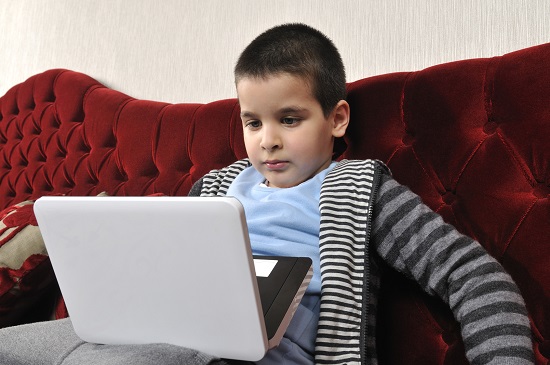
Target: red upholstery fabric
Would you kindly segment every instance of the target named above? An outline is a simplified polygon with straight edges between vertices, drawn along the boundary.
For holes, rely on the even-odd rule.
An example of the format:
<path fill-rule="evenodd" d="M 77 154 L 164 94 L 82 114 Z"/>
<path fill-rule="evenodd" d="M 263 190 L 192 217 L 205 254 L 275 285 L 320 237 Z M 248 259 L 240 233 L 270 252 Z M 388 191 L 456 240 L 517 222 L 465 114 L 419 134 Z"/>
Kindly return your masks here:
<path fill-rule="evenodd" d="M 550 357 L 550 244 L 550 150 L 547 146 L 550 136 L 550 43 L 494 58 L 463 61 L 440 65 L 418 72 L 387 75 L 354 82 L 349 86 L 349 96 L 353 120 L 347 136 L 349 147 L 344 156 L 350 158 L 370 156 L 386 161 L 396 179 L 418 193 L 428 205 L 461 231 L 480 241 L 509 271 L 522 290 L 533 322 L 536 350 L 539 363 L 547 364 Z M 456 354 L 463 350 L 455 325 L 438 301 L 429 300 L 402 278 L 392 275 L 392 279 L 384 282 L 380 335 L 385 350 L 383 363 L 410 363 L 402 359 L 417 359 L 418 363 L 459 364 Z M 423 357 L 430 353 L 430 362 Z"/>
<path fill-rule="evenodd" d="M 24 321 L 33 321 L 48 315 L 52 307 L 43 304 L 45 300 L 54 301 L 58 294 L 56 279 L 51 266 L 33 210 L 33 201 L 25 201 L 7 208 L 0 212 L 0 328 Z"/>
<path fill-rule="evenodd" d="M 518 283 L 525 297 L 533 325 L 537 364 L 548 364 L 550 357 L 550 316 L 546 313 L 550 307 L 550 193 L 550 149 L 546 148 L 550 134 L 550 43 L 489 59 L 474 59 L 438 65 L 418 72 L 388 74 L 349 83 L 352 118 L 346 140 L 345 158 L 379 158 L 388 164 L 397 180 L 411 187 L 430 206 L 461 231 L 479 240 L 505 267 Z M 169 195 L 185 195 L 193 182 L 211 169 L 223 166 L 245 156 L 237 102 L 233 99 L 204 104 L 175 104 L 138 100 L 107 88 L 85 75 L 65 70 L 49 70 L 13 87 L 0 101 L 0 207 L 50 194 L 95 195 L 104 190 L 112 195 L 145 195 L 159 192 Z M 466 364 L 458 326 L 441 301 L 421 293 L 415 285 L 392 271 L 386 270 L 382 288 L 378 333 L 381 364 Z"/>

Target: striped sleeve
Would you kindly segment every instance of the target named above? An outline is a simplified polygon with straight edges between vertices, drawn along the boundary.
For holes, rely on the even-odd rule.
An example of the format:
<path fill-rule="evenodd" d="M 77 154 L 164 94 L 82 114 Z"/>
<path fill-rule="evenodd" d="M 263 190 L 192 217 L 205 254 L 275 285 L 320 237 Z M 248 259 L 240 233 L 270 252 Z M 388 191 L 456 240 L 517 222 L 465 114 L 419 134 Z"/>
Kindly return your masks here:
<path fill-rule="evenodd" d="M 203 184 L 203 179 L 205 178 L 201 178 L 193 184 L 188 194 L 188 196 L 192 196 L 190 197 L 196 196 L 200 196 Z"/>
<path fill-rule="evenodd" d="M 534 357 L 532 347 L 530 326 L 524 302 L 517 286 L 496 260 L 489 255 L 479 243 L 459 232 L 421 202 L 419 197 L 387 175 L 383 175 L 380 189 L 375 201 L 372 242 L 380 256 L 391 266 L 405 275 L 414 279 L 427 293 L 438 296 L 447 303 L 460 323 L 467 356 L 471 364 L 534 364 Z"/>
<path fill-rule="evenodd" d="M 242 160 L 239 160 L 228 166 L 219 170 L 213 170 L 211 171 L 200 179 L 200 196 L 225 196 L 232 182 L 239 173 L 251 165 L 247 158 Z M 191 192 L 196 194 L 198 187 L 193 185 Z"/>

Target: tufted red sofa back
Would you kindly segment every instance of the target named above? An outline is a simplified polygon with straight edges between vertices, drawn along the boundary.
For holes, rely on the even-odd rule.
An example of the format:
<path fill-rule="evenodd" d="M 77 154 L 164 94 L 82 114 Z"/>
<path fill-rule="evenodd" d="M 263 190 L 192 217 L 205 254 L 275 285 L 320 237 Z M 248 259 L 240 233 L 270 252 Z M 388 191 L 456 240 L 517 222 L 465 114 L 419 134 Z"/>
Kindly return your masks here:
<path fill-rule="evenodd" d="M 462 232 L 476 239 L 503 264 L 517 282 L 526 300 L 533 324 L 537 357 L 540 364 L 549 364 L 550 354 L 550 43 L 493 58 L 462 61 L 440 65 L 417 72 L 386 75 L 358 81 L 349 86 L 349 96 L 353 120 L 347 136 L 349 147 L 344 156 L 351 158 L 371 156 L 386 161 L 396 179 L 420 195 L 426 203 Z M 438 302 L 429 300 L 403 279 L 390 274 L 393 280 L 385 280 L 382 309 L 381 337 L 386 348 L 384 354 L 389 363 L 434 363 L 432 359 L 440 359 L 435 363 L 458 364 L 456 353 L 463 351 L 455 327 Z"/>
<path fill-rule="evenodd" d="M 170 104 L 151 101 L 137 100 L 121 93 L 107 88 L 86 75 L 66 70 L 51 70 L 32 77 L 8 91 L 0 100 L 0 208 L 15 202 L 48 194 L 91 195 L 104 191 L 119 195 L 142 195 L 157 192 L 173 195 L 186 195 L 192 183 L 212 168 L 222 166 L 245 156 L 244 145 L 239 142 L 240 123 L 236 100 L 220 101 L 205 105 L 193 104 Z"/>
<path fill-rule="evenodd" d="M 432 208 L 463 232 L 479 240 L 505 267 L 518 283 L 525 297 L 533 324 L 537 364 L 549 364 L 550 355 L 550 278 L 550 162 L 550 43 L 489 59 L 476 59 L 443 64 L 416 72 L 387 74 L 350 83 L 348 99 L 351 105 L 352 119 L 346 138 L 345 158 L 377 158 L 386 162 L 397 180 L 411 187 Z M 66 70 L 49 70 L 13 87 L 0 101 L 0 209 L 24 200 L 52 194 L 94 195 L 106 190 L 111 195 L 144 195 L 158 192 L 170 195 L 186 195 L 193 182 L 211 169 L 221 167 L 245 156 L 237 101 L 233 99 L 204 104 L 171 104 L 135 99 L 106 87 L 86 75 Z M 383 280 L 378 339 L 382 364 L 466 364 L 458 327 L 449 310 L 438 300 L 421 293 L 416 286 L 388 269 Z"/>

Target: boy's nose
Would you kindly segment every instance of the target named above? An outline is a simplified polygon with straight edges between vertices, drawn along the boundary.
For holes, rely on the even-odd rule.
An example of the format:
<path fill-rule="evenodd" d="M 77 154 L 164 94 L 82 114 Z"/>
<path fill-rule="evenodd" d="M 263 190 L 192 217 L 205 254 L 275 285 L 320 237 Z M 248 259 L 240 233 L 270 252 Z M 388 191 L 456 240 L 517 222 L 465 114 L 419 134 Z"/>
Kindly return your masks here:
<path fill-rule="evenodd" d="M 278 133 L 270 128 L 264 128 L 261 143 L 262 150 L 263 149 L 270 151 L 281 147 L 281 142 Z"/>

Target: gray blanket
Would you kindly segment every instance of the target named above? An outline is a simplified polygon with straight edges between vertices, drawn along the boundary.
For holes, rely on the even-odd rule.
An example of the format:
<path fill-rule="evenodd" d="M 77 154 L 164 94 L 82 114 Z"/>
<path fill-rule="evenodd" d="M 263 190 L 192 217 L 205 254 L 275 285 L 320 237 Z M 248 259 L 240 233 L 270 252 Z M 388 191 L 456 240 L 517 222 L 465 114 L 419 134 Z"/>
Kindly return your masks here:
<path fill-rule="evenodd" d="M 84 342 L 76 336 L 69 319 L 38 323 L 7 328 L 0 330 L 0 365 L 87 365 L 91 364 L 120 365 L 125 364 L 142 365 L 180 365 L 184 364 L 195 365 L 228 365 L 224 361 L 194 350 L 166 344 L 132 345 L 101 345 Z"/>

